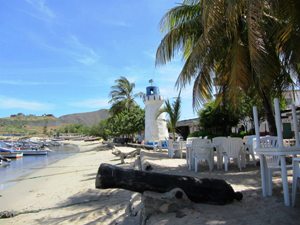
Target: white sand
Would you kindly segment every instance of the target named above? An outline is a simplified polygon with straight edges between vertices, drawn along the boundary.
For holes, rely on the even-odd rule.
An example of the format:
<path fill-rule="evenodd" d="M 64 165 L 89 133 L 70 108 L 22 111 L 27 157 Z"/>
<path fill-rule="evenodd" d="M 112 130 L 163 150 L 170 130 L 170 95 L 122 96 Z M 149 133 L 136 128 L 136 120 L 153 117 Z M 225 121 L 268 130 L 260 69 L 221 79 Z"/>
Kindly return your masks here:
<path fill-rule="evenodd" d="M 121 161 L 113 155 L 110 150 L 104 151 L 99 151 L 102 144 L 87 142 L 73 142 L 68 143 L 77 144 L 80 148 L 80 153 L 52 164 L 46 168 L 41 169 L 24 178 L 15 185 L 0 192 L 0 211 L 8 211 L 25 212 L 25 213 L 9 219 L 1 219 L 0 224 L 91 224 L 95 223 L 102 224 L 108 224 L 114 221 L 119 217 L 121 218 L 124 213 L 129 199 L 132 193 L 124 190 L 101 190 L 95 189 L 95 177 L 100 163 L 105 162 L 113 164 L 119 163 Z M 35 213 L 28 213 L 31 211 Z"/>
<path fill-rule="evenodd" d="M 25 213 L 9 219 L 0 219 L 0 225 L 12 224 L 16 225 L 31 224 L 125 224 L 135 225 L 136 220 L 129 221 L 124 218 L 127 214 L 129 201 L 134 193 L 128 191 L 116 189 L 101 190 L 95 189 L 95 176 L 101 162 L 115 164 L 120 163 L 120 159 L 116 157 L 110 151 L 100 151 L 101 144 L 97 143 L 71 142 L 79 145 L 82 152 L 57 162 L 26 177 L 15 185 L 5 190 L 0 192 L 0 211 L 11 210 Z M 174 213 L 151 215 L 146 224 L 157 225 L 182 225 L 206 224 L 211 225 L 225 225 L 238 224 L 247 225 L 258 224 L 262 225 L 267 224 L 275 225 L 279 224 L 288 225 L 299 224 L 300 218 L 300 197 L 298 199 L 296 208 L 285 207 L 283 203 L 283 196 L 281 192 L 280 175 L 275 177 L 274 197 L 261 198 L 259 167 L 249 166 L 241 172 L 233 165 L 229 167 L 229 172 L 215 170 L 210 174 L 207 167 L 200 167 L 200 172 L 196 173 L 187 169 L 184 159 L 169 159 L 166 153 L 156 153 L 146 151 L 141 153 L 142 162 L 151 164 L 154 171 L 167 173 L 202 177 L 221 178 L 230 183 L 236 191 L 242 191 L 244 198 L 240 203 L 236 201 L 231 204 L 220 206 L 201 204 L 193 204 L 188 208 L 183 208 L 180 212 Z M 129 151 L 132 149 L 124 149 Z"/>
<path fill-rule="evenodd" d="M 251 165 L 247 165 L 247 168 L 240 172 L 235 164 L 231 164 L 227 173 L 222 170 L 215 170 L 210 173 L 207 165 L 200 166 L 200 172 L 188 171 L 185 159 L 171 159 L 167 157 L 167 153 L 150 153 L 146 151 L 141 151 L 141 157 L 143 164 L 151 163 L 153 170 L 170 174 L 193 176 L 201 178 L 211 178 L 224 179 L 231 184 L 235 191 L 241 191 L 244 195 L 242 202 L 235 201 L 231 204 L 223 206 L 218 206 L 203 204 L 192 204 L 190 208 L 184 208 L 180 212 L 154 215 L 147 221 L 147 225 L 167 225 L 180 224 L 191 225 L 195 224 L 220 225 L 230 225 L 234 224 L 249 225 L 257 224 L 264 225 L 292 225 L 300 224 L 300 198 L 297 199 L 298 206 L 294 208 L 284 206 L 281 182 L 280 173 L 276 173 L 276 175 L 273 179 L 274 184 L 273 195 L 272 197 L 263 198 L 261 194 L 260 179 L 260 171 L 258 166 Z M 291 173 L 289 173 L 289 180 L 291 188 Z"/>

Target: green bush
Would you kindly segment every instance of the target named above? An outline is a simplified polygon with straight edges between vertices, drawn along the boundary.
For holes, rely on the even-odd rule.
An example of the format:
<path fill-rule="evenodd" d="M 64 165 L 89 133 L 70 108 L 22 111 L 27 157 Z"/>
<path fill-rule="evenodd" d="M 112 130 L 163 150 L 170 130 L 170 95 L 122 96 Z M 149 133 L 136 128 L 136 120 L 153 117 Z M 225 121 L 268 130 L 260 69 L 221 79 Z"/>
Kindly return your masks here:
<path fill-rule="evenodd" d="M 245 136 L 244 132 L 240 132 L 242 133 L 232 133 L 231 132 L 230 137 L 238 137 L 243 138 Z"/>

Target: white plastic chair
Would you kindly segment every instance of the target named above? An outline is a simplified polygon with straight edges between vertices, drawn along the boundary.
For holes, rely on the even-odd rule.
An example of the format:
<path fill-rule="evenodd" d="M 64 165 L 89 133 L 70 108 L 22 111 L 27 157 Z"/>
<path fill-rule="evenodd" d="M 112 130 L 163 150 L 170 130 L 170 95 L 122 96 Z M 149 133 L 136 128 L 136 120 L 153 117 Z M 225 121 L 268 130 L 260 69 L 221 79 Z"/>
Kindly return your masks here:
<path fill-rule="evenodd" d="M 280 171 L 281 169 L 280 164 L 280 160 L 279 156 L 265 156 L 267 167 L 267 179 L 269 190 L 267 190 L 269 196 L 272 196 L 272 188 L 273 184 L 272 180 L 273 172 L 276 171 Z M 260 137 L 260 147 L 263 148 L 274 148 L 278 147 L 278 138 L 275 136 L 263 136 L 265 137 Z M 255 149 L 256 147 L 256 138 L 253 139 L 253 145 Z M 287 165 L 286 169 L 292 169 L 292 167 L 291 165 Z"/>
<path fill-rule="evenodd" d="M 186 142 L 184 141 L 175 141 L 177 142 L 173 142 L 174 154 L 175 157 L 176 153 L 179 154 L 179 157 L 182 158 L 182 153 L 183 149 L 186 149 Z"/>
<path fill-rule="evenodd" d="M 195 163 L 195 172 L 199 171 L 198 170 L 198 164 L 199 162 L 204 160 L 207 161 L 207 162 L 209 166 L 209 170 L 212 171 L 213 167 L 213 146 L 211 145 L 211 141 L 207 139 L 194 139 L 192 142 L 192 150 Z"/>
<path fill-rule="evenodd" d="M 296 196 L 297 191 L 298 179 L 300 179 L 300 158 L 293 158 L 293 176 L 292 193 L 292 206 L 295 206 Z"/>
<path fill-rule="evenodd" d="M 244 136 L 243 141 L 245 145 L 245 150 L 247 154 L 248 157 L 250 155 L 254 164 L 255 165 L 256 165 L 256 161 L 255 156 L 253 145 L 253 139 L 257 137 L 254 135 L 246 135 L 248 136 Z"/>
<path fill-rule="evenodd" d="M 192 161 L 191 163 L 193 157 L 192 154 L 192 141 L 196 139 L 200 139 L 197 137 L 189 137 L 188 139 L 187 137 L 186 144 L 186 158 L 187 164 L 191 170 L 192 165 L 191 167 L 191 165 Z"/>
<path fill-rule="evenodd" d="M 225 171 L 228 171 L 228 165 L 230 161 L 230 159 L 232 159 L 236 160 L 240 171 L 242 170 L 242 167 L 245 167 L 245 155 L 243 142 L 242 138 L 232 137 L 228 137 L 228 148 L 226 149 L 224 149 L 223 154 L 224 161 Z"/>
<path fill-rule="evenodd" d="M 179 154 L 180 158 L 182 158 L 182 151 L 185 145 L 185 142 L 183 141 L 175 141 L 175 142 L 172 140 L 168 140 L 168 157 L 172 158 L 174 157 L 176 152 L 180 153 Z"/>
<path fill-rule="evenodd" d="M 168 156 L 169 158 L 173 158 L 175 154 L 174 145 L 174 141 L 172 140 L 168 140 L 167 143 L 168 147 L 167 145 L 168 151 Z"/>
<path fill-rule="evenodd" d="M 228 145 L 228 141 L 227 137 L 221 136 L 220 137 L 216 137 L 212 139 L 212 144 L 213 142 L 214 147 L 216 147 L 217 160 L 217 168 L 220 169 L 222 168 L 222 163 L 223 159 L 222 154 L 226 148 L 227 150 L 229 146 Z"/>

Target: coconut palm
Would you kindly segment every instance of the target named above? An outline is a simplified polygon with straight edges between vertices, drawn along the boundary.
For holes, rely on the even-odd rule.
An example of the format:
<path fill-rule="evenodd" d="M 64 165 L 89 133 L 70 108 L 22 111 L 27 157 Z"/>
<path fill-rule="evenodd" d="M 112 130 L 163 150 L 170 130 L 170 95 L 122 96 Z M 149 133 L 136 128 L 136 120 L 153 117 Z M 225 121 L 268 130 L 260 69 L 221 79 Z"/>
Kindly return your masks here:
<path fill-rule="evenodd" d="M 165 103 L 164 107 L 159 110 L 157 117 L 163 113 L 166 113 L 168 116 L 168 126 L 172 134 L 173 140 L 175 140 L 176 126 L 176 125 L 180 118 L 180 113 L 181 103 L 180 92 L 179 94 L 175 101 L 172 103 L 168 100 L 165 101 Z"/>
<path fill-rule="evenodd" d="M 219 103 L 225 99 L 229 99 L 233 105 L 238 105 L 239 96 L 242 91 L 246 93 L 249 88 L 254 87 L 258 96 L 262 99 L 271 133 L 275 132 L 275 122 L 272 109 L 271 98 L 275 96 L 280 96 L 282 90 L 293 82 L 288 72 L 289 67 L 281 60 L 286 58 L 280 55 L 278 48 L 278 41 L 275 37 L 282 27 L 284 22 L 276 20 L 273 15 L 275 5 L 270 1 L 264 1 L 256 0 L 252 1 L 234 0 L 228 1 L 224 0 L 216 1 L 185 0 L 182 4 L 170 10 L 162 19 L 161 26 L 166 33 L 157 50 L 156 64 L 164 64 L 172 59 L 177 51 L 181 51 L 185 62 L 181 72 L 178 77 L 176 85 L 180 88 L 193 81 L 193 108 L 212 98 L 213 88 L 215 84 Z"/>
<path fill-rule="evenodd" d="M 300 45 L 299 47 L 300 39 L 300 1 L 296 0 L 280 0 L 272 2 L 271 1 L 275 16 L 280 22 L 276 25 L 277 30 L 276 39 L 278 51 L 280 52 L 284 64 L 289 66 L 290 71 L 296 71 L 295 75 L 297 75 L 298 82 L 300 79 L 299 75 L 300 73 Z"/>
<path fill-rule="evenodd" d="M 113 115 L 120 113 L 124 110 L 127 110 L 136 105 L 137 105 L 134 99 L 137 97 L 141 97 L 144 93 L 139 93 L 133 94 L 133 89 L 135 88 L 135 84 L 130 82 L 126 77 L 122 76 L 119 79 L 115 80 L 116 85 L 115 85 L 110 88 L 112 89 L 110 93 L 111 100 L 108 102 L 112 104 L 110 111 Z"/>

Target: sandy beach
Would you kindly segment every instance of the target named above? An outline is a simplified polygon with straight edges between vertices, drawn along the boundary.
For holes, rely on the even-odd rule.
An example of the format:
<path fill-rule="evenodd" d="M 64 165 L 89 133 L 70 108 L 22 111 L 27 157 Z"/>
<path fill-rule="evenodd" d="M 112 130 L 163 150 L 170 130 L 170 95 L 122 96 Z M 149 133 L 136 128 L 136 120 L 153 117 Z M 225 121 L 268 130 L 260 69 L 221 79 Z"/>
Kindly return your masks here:
<path fill-rule="evenodd" d="M 109 224 L 123 215 L 132 193 L 124 190 L 99 190 L 95 189 L 95 177 L 100 163 L 105 162 L 113 164 L 121 163 L 119 159 L 111 153 L 111 150 L 104 151 L 103 145 L 98 142 L 89 142 L 69 141 L 69 143 L 78 145 L 80 149 L 80 153 L 61 160 L 20 179 L 17 184 L 0 192 L 0 211 L 13 211 L 21 214 L 12 218 L 0 220 L 0 224 L 100 224 Z"/>
<path fill-rule="evenodd" d="M 139 218 L 128 215 L 130 199 L 138 194 L 126 190 L 114 189 L 100 190 L 95 188 L 95 177 L 100 163 L 104 162 L 112 164 L 120 164 L 120 158 L 112 154 L 112 150 L 107 150 L 98 142 L 72 142 L 80 147 L 80 153 L 61 160 L 20 179 L 17 184 L 0 192 L 0 211 L 15 211 L 18 215 L 12 218 L 0 219 L 0 225 L 15 224 L 119 224 L 139 224 Z M 185 207 L 177 212 L 150 215 L 146 224 L 156 225 L 191 224 L 207 224 L 211 225 L 228 224 L 241 224 L 245 225 L 260 224 L 278 224 L 289 225 L 298 224 L 300 217 L 300 201 L 298 197 L 298 206 L 294 208 L 284 206 L 282 192 L 279 175 L 275 177 L 274 196 L 266 198 L 261 197 L 259 167 L 251 165 L 241 172 L 233 164 L 228 171 L 215 170 L 210 174 L 207 167 L 200 167 L 201 172 L 196 173 L 187 169 L 185 159 L 169 159 L 166 152 L 161 153 L 150 151 L 141 151 L 142 164 L 150 163 L 154 171 L 166 173 L 203 177 L 219 178 L 224 179 L 232 185 L 235 191 L 241 191 L 244 196 L 243 201 L 221 206 L 191 203 L 190 207 Z M 134 159 L 126 159 L 123 166 L 128 167 L 132 166 Z"/>

